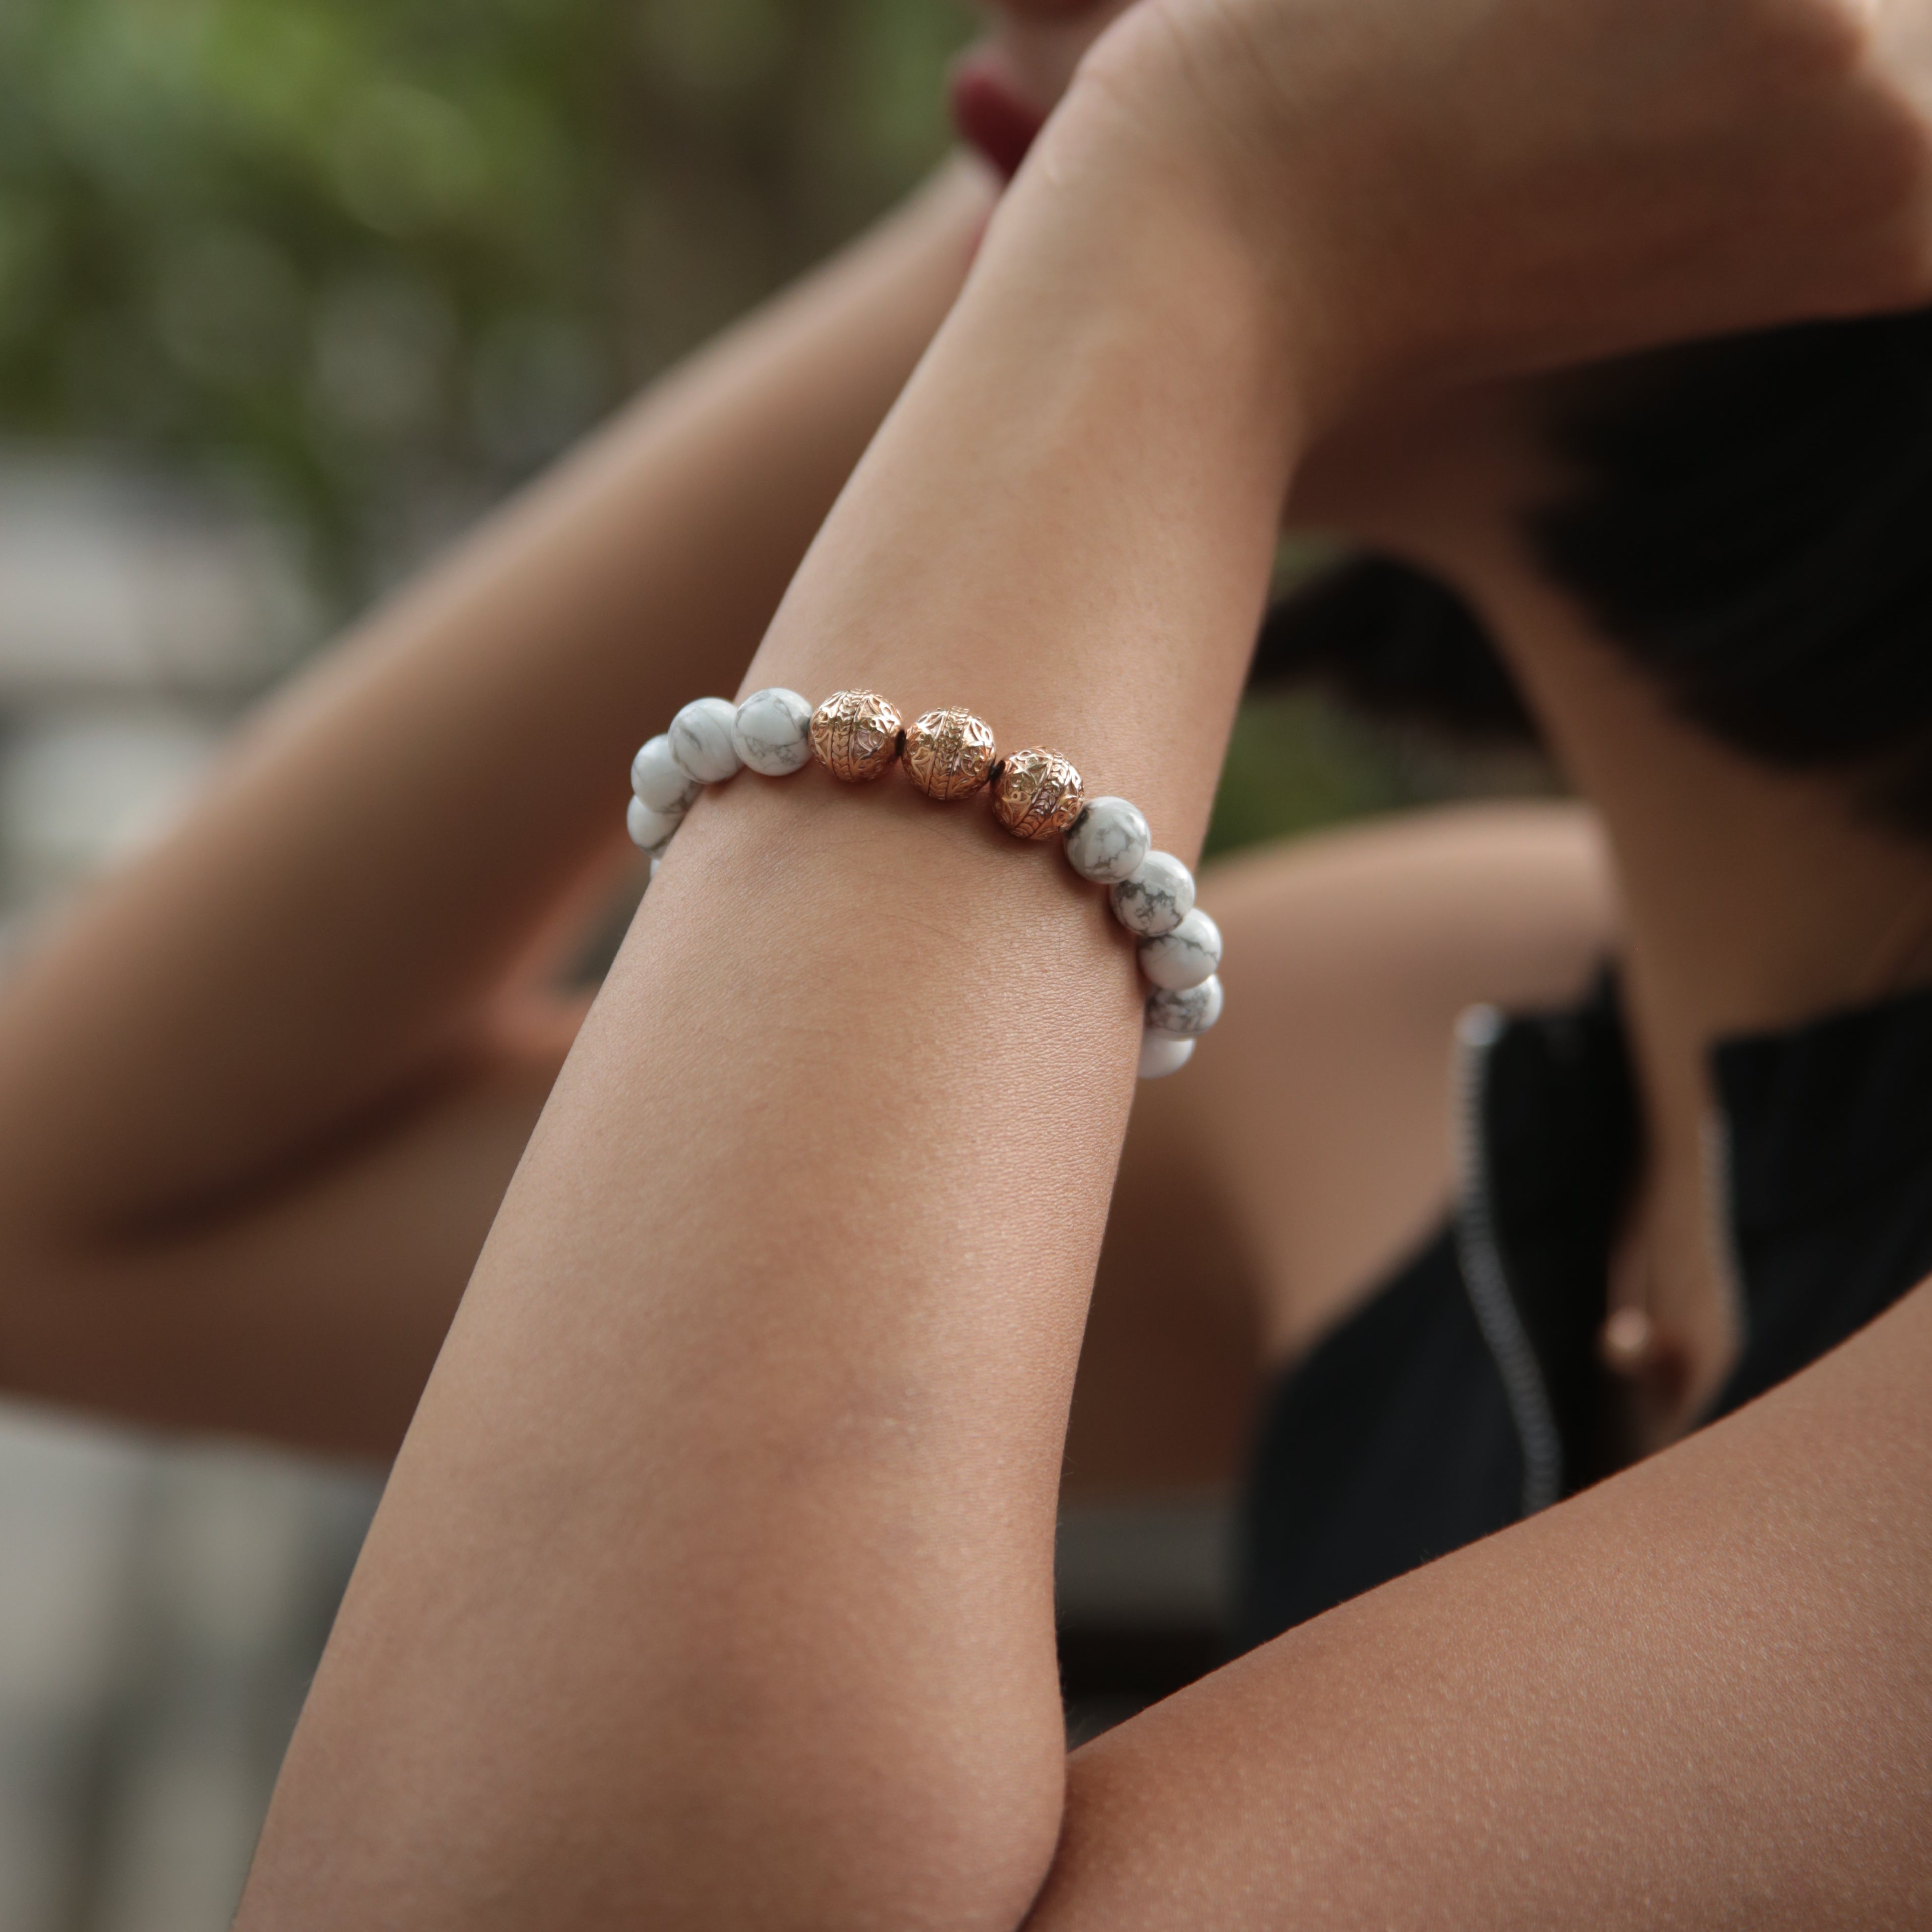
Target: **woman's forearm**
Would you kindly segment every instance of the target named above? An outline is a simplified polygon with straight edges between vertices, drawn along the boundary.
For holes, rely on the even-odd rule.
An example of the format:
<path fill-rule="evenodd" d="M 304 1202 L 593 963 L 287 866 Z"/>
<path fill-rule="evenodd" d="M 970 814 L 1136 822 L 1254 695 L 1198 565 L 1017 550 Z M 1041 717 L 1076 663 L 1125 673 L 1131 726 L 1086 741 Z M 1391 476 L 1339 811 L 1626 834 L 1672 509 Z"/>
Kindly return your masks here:
<path fill-rule="evenodd" d="M 1060 1831 L 1063 1764 L 1051 1631 L 1051 1522 L 1068 1385 L 1130 1087 L 1136 1009 L 1126 950 L 1054 860 L 894 788 L 844 796 L 815 772 L 779 788 L 748 778 L 695 808 L 534 1136 L 394 1475 L 286 1766 L 241 1922 L 244 1927 L 1016 1927 Z M 1074 194 L 1092 155 L 1062 116 L 998 219 L 982 268 L 808 558 L 752 674 L 811 692 L 868 682 L 910 707 L 963 702 L 992 718 L 1007 746 L 1045 740 L 1147 806 L 1164 843 L 1192 850 L 1262 592 L 1279 498 L 1301 440 L 1308 340 L 1293 339 L 1309 210 L 1327 210 L 1324 366 L 1358 379 L 1625 346 L 1681 322 L 1763 316 L 1719 270 L 1689 304 L 1652 298 L 1743 224 L 1728 162 L 1764 101 L 1748 84 L 1707 109 L 1740 61 L 1685 60 L 1646 41 L 1616 85 L 1628 8 L 1457 6 L 1430 10 L 1280 8 L 1264 46 L 1250 9 L 1134 9 L 1180 82 L 1184 123 L 1236 175 L 1271 291 L 1162 164 Z M 1667 138 L 1661 172 L 1603 166 L 1651 128 Z M 1718 188 L 1687 222 L 1658 184 Z M 1098 83 L 1135 120 L 1126 66 Z M 1368 84 L 1392 49 L 1405 52 L 1393 90 Z"/>
<path fill-rule="evenodd" d="M 1052 850 L 1015 845 L 978 810 L 935 808 L 896 784 L 850 793 L 814 770 L 781 786 L 747 777 L 694 808 L 593 1012 L 512 1189 L 405 1450 L 290 1760 L 242 1924 L 528 1927 L 1016 1924 L 1058 1830 L 1063 1744 L 1051 1622 L 1051 1534 L 1067 1393 L 1130 1093 L 1138 1018 L 1131 951 Z M 1022 187 L 996 220 L 981 270 L 820 537 L 749 674 L 811 693 L 864 682 L 910 709 L 959 702 L 993 720 L 1005 747 L 1046 742 L 1072 754 L 1094 788 L 1136 796 L 1174 850 L 1197 844 L 1263 592 L 1296 424 L 1240 257 L 1150 184 L 1110 231 L 1063 226 L 1052 193 Z"/>
<path fill-rule="evenodd" d="M 401 1457 L 287 1762 L 240 1924 L 254 1928 L 1016 1928 L 1025 1918 L 1061 1828 L 1064 1768 L 1051 1622 L 1051 1526 L 1069 1382 L 1126 1108 L 1137 1014 L 1126 950 L 1054 860 L 894 787 L 844 796 L 816 772 L 778 788 L 747 778 L 694 808 L 533 1137 Z M 1750 80 L 1799 72 L 1815 127 L 1842 121 L 1846 59 L 1779 30 L 1794 9 L 1732 1 L 1715 46 L 1696 32 L 1628 54 L 1628 6 L 1256 7 L 1144 4 L 1124 15 L 1077 92 L 1023 172 L 965 296 L 807 559 L 751 674 L 809 692 L 867 682 L 910 708 L 963 703 L 992 718 L 1007 747 L 1044 740 L 1146 807 L 1164 844 L 1194 848 L 1265 581 L 1280 497 L 1306 431 L 1348 391 L 1432 368 L 1504 368 L 1767 314 L 1764 258 L 1705 260 L 1749 224 L 1738 186 L 1786 184 L 1793 94 Z M 1654 137 L 1658 170 L 1604 164 Z M 1227 191 L 1194 197 L 1198 155 Z"/>
<path fill-rule="evenodd" d="M 261 717 L 198 810 L 163 849 L 96 893 L 9 988 L 0 1015 L 0 1168 L 7 1192 L 111 1222 L 233 1186 L 386 1090 L 499 982 L 542 915 L 621 835 L 625 748 L 696 691 L 734 682 L 818 524 L 962 281 L 987 191 L 963 165 L 875 235 L 669 377 L 362 628 Z"/>
<path fill-rule="evenodd" d="M 977 168 L 959 163 L 879 230 L 650 392 L 560 470 L 524 495 L 269 709 L 193 815 L 164 847 L 91 896 L 0 996 L 0 1370 L 15 1387 L 172 1420 L 292 1430 L 307 1438 L 376 1449 L 397 1439 L 562 1047 L 506 1039 L 494 1017 L 506 982 L 545 922 L 620 853 L 627 754 L 692 694 L 734 686 L 812 534 L 961 284 L 991 190 Z"/>

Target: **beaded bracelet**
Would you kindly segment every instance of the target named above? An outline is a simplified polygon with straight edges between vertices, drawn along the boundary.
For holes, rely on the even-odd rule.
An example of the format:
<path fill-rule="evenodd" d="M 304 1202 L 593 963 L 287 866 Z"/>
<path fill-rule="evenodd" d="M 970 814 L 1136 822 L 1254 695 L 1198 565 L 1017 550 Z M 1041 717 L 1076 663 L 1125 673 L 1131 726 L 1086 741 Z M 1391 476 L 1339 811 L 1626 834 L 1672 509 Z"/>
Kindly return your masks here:
<path fill-rule="evenodd" d="M 793 775 L 814 759 L 847 783 L 878 780 L 896 762 L 928 797 L 957 801 L 988 790 L 995 818 L 1015 836 L 1036 841 L 1060 832 L 1069 862 L 1082 878 L 1108 886 L 1114 917 L 1137 939 L 1139 965 L 1151 988 L 1144 1004 L 1139 1076 L 1154 1079 L 1178 1071 L 1220 1016 L 1222 937 L 1214 920 L 1194 906 L 1196 885 L 1189 868 L 1174 856 L 1154 850 L 1144 815 L 1123 798 L 1084 799 L 1079 773 L 1064 757 L 1038 747 L 999 757 L 991 728 L 960 709 L 930 711 L 906 726 L 889 701 L 870 691 L 838 692 L 814 709 L 798 693 L 776 687 L 753 693 L 737 706 L 719 698 L 700 698 L 680 710 L 667 733 L 648 741 L 634 757 L 627 824 L 633 842 L 652 854 L 652 873 L 686 812 L 705 785 L 728 782 L 743 766 L 773 778 Z"/>

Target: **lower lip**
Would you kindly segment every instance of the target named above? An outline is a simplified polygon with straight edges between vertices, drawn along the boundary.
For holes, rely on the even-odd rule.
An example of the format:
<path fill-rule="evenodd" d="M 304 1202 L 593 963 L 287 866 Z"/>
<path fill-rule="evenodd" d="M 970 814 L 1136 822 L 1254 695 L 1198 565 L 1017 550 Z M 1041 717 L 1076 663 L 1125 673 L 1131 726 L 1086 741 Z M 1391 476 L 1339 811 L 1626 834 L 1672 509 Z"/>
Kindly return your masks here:
<path fill-rule="evenodd" d="M 951 112 L 958 135 L 1005 178 L 1012 178 L 1045 122 L 1045 115 L 1020 94 L 990 53 L 976 50 L 965 55 L 953 69 L 950 88 Z"/>

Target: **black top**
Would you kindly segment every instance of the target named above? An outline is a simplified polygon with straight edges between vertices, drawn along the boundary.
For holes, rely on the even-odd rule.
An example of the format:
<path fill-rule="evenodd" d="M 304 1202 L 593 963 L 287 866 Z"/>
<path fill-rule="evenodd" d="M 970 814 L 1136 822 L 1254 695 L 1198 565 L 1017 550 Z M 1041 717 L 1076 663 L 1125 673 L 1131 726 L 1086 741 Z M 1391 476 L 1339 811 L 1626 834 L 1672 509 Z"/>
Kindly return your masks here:
<path fill-rule="evenodd" d="M 1481 1009 L 1463 1022 L 1466 1180 L 1460 1204 L 1422 1250 L 1277 1382 L 1263 1412 L 1244 1507 L 1238 1637 L 1245 1648 L 1589 1484 L 1614 1467 L 1608 1379 L 1595 1354 L 1606 1304 L 1609 1256 L 1638 1155 L 1638 1113 L 1612 982 L 1576 1010 L 1507 1018 Z M 1712 1052 L 1726 1232 L 1742 1298 L 1744 1330 L 1740 1357 L 1704 1420 L 1737 1408 L 1842 1342 L 1932 1271 L 1932 992 L 1833 1015 L 1788 1032 L 1729 1039 Z"/>

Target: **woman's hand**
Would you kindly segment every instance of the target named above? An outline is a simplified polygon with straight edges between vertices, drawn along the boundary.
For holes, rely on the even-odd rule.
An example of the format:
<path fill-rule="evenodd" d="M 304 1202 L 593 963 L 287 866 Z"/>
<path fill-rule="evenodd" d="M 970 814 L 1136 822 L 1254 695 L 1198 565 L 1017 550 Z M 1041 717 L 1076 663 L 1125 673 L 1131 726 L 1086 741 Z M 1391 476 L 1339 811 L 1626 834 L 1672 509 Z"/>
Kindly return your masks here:
<path fill-rule="evenodd" d="M 1360 390 L 1580 361 L 1680 337 L 1912 303 L 1932 293 L 1932 130 L 1924 112 L 1928 9 L 1914 0 L 1141 0 L 1119 13 L 1082 61 L 1034 166 L 1070 185 L 1170 206 L 1237 238 L 1258 263 L 1275 323 L 1299 364 L 1304 410 L 1318 425 Z"/>

